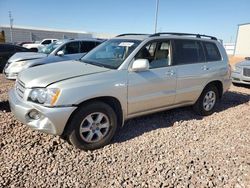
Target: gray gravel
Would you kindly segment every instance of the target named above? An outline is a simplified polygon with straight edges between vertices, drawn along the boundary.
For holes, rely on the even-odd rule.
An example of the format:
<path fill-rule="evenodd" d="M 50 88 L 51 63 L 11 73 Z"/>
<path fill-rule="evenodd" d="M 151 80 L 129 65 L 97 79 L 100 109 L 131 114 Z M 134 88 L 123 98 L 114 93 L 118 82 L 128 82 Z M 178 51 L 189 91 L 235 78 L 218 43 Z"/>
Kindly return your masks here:
<path fill-rule="evenodd" d="M 195 115 L 190 107 L 181 108 L 130 120 L 115 138 L 111 144 L 101 149 L 91 152 L 86 152 L 76 149 L 57 136 L 52 136 L 31 130 L 14 118 L 10 111 L 7 99 L 7 90 L 13 86 L 13 82 L 7 81 L 0 74 L 0 148 L 1 152 L 0 161 L 0 187 L 127 187 L 234 187 L 239 188 L 250 187 L 250 92 L 249 88 L 232 86 L 217 107 L 217 112 L 207 117 L 200 117 Z"/>

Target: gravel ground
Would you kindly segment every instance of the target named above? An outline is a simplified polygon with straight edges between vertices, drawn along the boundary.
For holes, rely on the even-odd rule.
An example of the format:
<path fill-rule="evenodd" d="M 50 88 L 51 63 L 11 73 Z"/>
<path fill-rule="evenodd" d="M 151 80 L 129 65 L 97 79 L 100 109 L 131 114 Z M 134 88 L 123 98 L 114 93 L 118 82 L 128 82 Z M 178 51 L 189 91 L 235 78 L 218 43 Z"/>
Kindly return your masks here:
<path fill-rule="evenodd" d="M 242 87 L 231 87 L 217 107 L 216 113 L 207 117 L 200 117 L 195 115 L 190 107 L 176 109 L 130 120 L 115 138 L 111 144 L 101 149 L 91 152 L 86 152 L 76 149 L 57 136 L 53 136 L 33 131 L 16 120 L 10 111 L 7 99 L 7 91 L 13 86 L 13 82 L 6 81 L 0 74 L 0 148 L 1 152 L 0 163 L 0 187 L 127 187 L 250 187 L 250 89 Z"/>

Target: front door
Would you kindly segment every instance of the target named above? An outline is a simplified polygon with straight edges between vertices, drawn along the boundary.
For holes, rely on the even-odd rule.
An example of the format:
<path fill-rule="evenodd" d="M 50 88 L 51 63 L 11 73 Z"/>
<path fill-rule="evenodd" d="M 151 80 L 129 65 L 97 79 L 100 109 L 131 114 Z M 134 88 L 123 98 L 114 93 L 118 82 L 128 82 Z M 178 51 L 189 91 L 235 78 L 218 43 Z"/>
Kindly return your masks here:
<path fill-rule="evenodd" d="M 175 68 L 171 66 L 171 54 L 170 41 L 156 41 L 148 44 L 143 47 L 138 53 L 135 57 L 135 59 L 148 59 L 150 64 L 149 70 L 141 72 L 128 72 L 128 115 L 132 115 L 138 113 L 163 108 L 169 106 L 173 104 L 175 99 L 176 85 L 176 72 Z"/>

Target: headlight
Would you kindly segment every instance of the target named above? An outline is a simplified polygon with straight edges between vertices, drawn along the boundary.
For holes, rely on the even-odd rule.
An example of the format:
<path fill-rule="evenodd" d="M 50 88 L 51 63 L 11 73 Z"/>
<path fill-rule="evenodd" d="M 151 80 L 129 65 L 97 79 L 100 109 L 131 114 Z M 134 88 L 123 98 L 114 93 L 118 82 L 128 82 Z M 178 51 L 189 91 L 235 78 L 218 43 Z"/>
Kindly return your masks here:
<path fill-rule="evenodd" d="M 238 66 L 235 66 L 235 70 L 233 71 L 240 73 L 242 71 L 242 67 Z"/>
<path fill-rule="evenodd" d="M 42 104 L 46 106 L 53 106 L 56 102 L 59 96 L 60 92 L 60 90 L 55 88 L 35 88 L 34 90 L 33 88 L 29 95 L 28 100 L 37 103 Z"/>
<path fill-rule="evenodd" d="M 19 62 L 14 62 L 9 65 L 9 69 L 13 72 L 19 72 L 29 67 L 29 64 L 25 61 L 17 61 Z"/>
<path fill-rule="evenodd" d="M 232 65 L 232 71 L 236 72 L 240 72 L 242 68 L 240 66 L 236 65 Z"/>

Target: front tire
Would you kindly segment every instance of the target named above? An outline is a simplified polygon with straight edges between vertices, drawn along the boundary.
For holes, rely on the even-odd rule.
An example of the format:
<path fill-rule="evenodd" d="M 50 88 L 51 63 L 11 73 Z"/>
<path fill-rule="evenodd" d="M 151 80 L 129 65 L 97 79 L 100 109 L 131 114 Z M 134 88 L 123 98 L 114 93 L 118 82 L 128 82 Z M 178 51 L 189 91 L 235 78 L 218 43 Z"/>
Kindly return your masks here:
<path fill-rule="evenodd" d="M 204 116 L 211 115 L 214 111 L 214 109 L 216 105 L 218 98 L 218 90 L 216 86 L 212 85 L 208 85 L 203 91 L 202 93 L 196 102 L 193 107 L 194 111 L 199 115 Z"/>
<path fill-rule="evenodd" d="M 108 144 L 111 140 L 115 134 L 117 129 L 117 116 L 113 109 L 109 105 L 105 103 L 96 101 L 96 102 L 91 103 L 81 106 L 78 110 L 73 116 L 72 120 L 69 124 L 68 141 L 73 145 L 78 148 L 85 150 L 94 150 L 102 147 Z"/>

